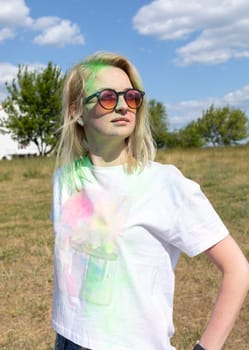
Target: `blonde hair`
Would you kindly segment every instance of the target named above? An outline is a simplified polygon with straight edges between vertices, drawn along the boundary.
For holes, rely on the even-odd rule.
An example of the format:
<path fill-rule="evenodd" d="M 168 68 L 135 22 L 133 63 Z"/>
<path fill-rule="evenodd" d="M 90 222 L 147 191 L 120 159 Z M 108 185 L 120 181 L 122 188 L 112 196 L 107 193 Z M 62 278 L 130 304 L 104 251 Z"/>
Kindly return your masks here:
<path fill-rule="evenodd" d="M 82 118 L 84 121 L 84 114 L 86 111 L 83 101 L 87 94 L 87 89 L 89 85 L 94 79 L 99 69 L 109 66 L 120 68 L 127 74 L 132 84 L 135 89 L 143 90 L 143 88 L 139 74 L 133 65 L 124 57 L 120 55 L 108 52 L 98 52 L 86 58 L 83 62 L 74 66 L 67 75 L 64 86 L 63 95 L 63 106 L 61 134 L 57 154 L 57 167 L 62 166 L 73 169 L 76 161 L 88 155 L 88 148 L 86 136 L 84 130 L 84 126 L 81 126 L 77 121 Z M 127 139 L 127 145 L 128 161 L 127 166 L 128 172 L 132 172 L 139 166 L 143 168 L 149 161 L 154 159 L 155 155 L 155 148 L 151 133 L 148 116 L 146 99 L 144 99 L 142 104 L 136 112 L 136 122 L 134 131 Z"/>

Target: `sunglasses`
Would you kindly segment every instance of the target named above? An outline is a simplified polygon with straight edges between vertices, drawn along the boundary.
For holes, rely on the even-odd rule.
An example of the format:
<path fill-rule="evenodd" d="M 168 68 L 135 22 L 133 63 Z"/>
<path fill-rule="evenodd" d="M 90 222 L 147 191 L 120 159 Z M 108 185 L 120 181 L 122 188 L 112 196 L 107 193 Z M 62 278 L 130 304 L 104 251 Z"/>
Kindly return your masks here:
<path fill-rule="evenodd" d="M 85 104 L 89 103 L 92 98 L 97 97 L 99 103 L 103 108 L 107 110 L 111 110 L 115 109 L 117 105 L 119 100 L 119 96 L 122 95 L 124 96 L 124 99 L 129 108 L 134 109 L 136 109 L 141 106 L 145 92 L 131 88 L 124 91 L 118 92 L 112 89 L 104 89 L 93 94 L 85 98 L 84 103 L 85 101 Z"/>

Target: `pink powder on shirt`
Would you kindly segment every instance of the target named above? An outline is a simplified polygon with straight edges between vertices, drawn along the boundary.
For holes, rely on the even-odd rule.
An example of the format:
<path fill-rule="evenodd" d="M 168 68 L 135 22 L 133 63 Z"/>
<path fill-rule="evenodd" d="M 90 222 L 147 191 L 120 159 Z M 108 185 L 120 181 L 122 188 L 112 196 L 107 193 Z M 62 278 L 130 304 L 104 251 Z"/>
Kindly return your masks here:
<path fill-rule="evenodd" d="M 92 217 L 94 209 L 92 203 L 85 193 L 82 191 L 74 194 L 67 200 L 62 209 L 62 218 L 63 222 L 69 225 L 73 228 L 75 228 L 77 224 L 78 220 L 88 220 Z"/>

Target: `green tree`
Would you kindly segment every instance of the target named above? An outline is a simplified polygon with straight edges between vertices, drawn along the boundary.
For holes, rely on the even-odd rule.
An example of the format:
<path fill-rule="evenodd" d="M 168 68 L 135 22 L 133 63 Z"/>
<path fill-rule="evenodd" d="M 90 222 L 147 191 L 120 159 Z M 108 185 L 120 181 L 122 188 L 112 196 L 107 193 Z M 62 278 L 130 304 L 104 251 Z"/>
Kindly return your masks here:
<path fill-rule="evenodd" d="M 173 148 L 182 147 L 179 136 L 179 131 L 177 130 L 173 131 L 167 133 L 166 142 L 166 147 L 169 148 Z"/>
<path fill-rule="evenodd" d="M 168 133 L 167 138 L 167 147 L 172 148 L 178 147 L 183 148 L 190 148 L 201 147 L 206 143 L 200 134 L 198 123 L 194 121 L 191 121 L 187 126 L 176 131 L 170 132 Z"/>
<path fill-rule="evenodd" d="M 179 142 L 181 147 L 185 148 L 196 147 L 202 147 L 205 143 L 205 142 L 202 136 L 201 136 L 198 123 L 194 121 L 191 121 L 186 127 L 179 130 L 178 135 Z"/>
<path fill-rule="evenodd" d="M 47 66 L 44 70 L 37 70 L 29 71 L 27 66 L 18 66 L 17 79 L 13 79 L 11 84 L 6 83 L 6 87 L 9 94 L 2 104 L 9 118 L 1 120 L 1 126 L 7 128 L 13 139 L 17 140 L 22 145 L 27 146 L 30 142 L 34 142 L 37 147 L 39 155 L 45 155 L 51 152 L 55 147 L 61 112 L 61 95 L 64 78 L 61 72 L 61 69 L 49 62 Z"/>
<path fill-rule="evenodd" d="M 150 120 L 150 123 L 153 137 L 156 143 L 158 148 L 160 148 L 166 145 L 167 134 L 168 128 L 167 114 L 165 106 L 160 102 L 155 102 L 157 101 L 153 99 L 148 102 L 148 108 Z"/>
<path fill-rule="evenodd" d="M 228 106 L 221 108 L 216 108 L 212 105 L 209 109 L 204 112 L 201 118 L 198 119 L 198 126 L 201 136 L 205 139 L 206 143 L 210 143 L 214 145 L 228 145 L 235 144 L 239 141 L 245 139 L 248 135 L 248 119 L 246 115 L 242 110 L 238 109 L 234 109 Z"/>

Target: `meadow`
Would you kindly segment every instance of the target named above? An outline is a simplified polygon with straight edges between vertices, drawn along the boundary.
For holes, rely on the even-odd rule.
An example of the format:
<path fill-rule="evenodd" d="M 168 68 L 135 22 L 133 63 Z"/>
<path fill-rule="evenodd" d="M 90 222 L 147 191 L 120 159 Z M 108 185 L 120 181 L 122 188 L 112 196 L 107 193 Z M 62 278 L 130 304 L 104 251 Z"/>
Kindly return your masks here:
<path fill-rule="evenodd" d="M 0 349 L 5 350 L 53 350 L 54 333 L 51 327 L 51 317 L 53 274 L 53 232 L 50 220 L 51 194 L 51 178 L 54 166 L 54 158 L 23 158 L 10 161 L 0 161 L 0 287 Z M 157 157 L 160 162 L 174 164 L 188 177 L 198 182 L 216 209 L 249 260 L 249 146 L 244 146 L 234 147 L 192 150 L 181 150 L 159 151 Z M 174 317 L 176 332 L 172 342 L 178 350 L 191 350 L 192 346 L 199 337 L 206 323 L 215 299 L 221 275 L 203 254 L 191 259 L 182 253 L 176 272 L 176 289 Z M 249 338 L 249 298 L 247 297 L 237 322 L 224 348 L 226 350 L 238 349 L 243 350 L 248 350 Z"/>

